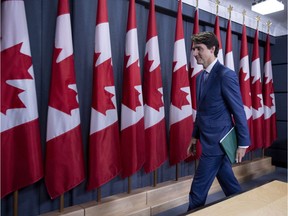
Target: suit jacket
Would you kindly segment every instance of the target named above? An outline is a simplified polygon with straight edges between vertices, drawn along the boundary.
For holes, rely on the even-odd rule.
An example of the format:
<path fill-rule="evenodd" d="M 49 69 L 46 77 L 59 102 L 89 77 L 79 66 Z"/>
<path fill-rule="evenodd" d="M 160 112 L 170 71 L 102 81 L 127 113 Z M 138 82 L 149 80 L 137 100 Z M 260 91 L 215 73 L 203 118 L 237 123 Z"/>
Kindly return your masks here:
<path fill-rule="evenodd" d="M 239 85 L 238 78 L 235 72 L 221 64 L 217 61 L 210 72 L 205 84 L 204 89 L 201 85 L 201 81 L 203 78 L 204 72 L 200 73 L 197 78 L 196 83 L 197 105 L 197 114 L 194 126 L 193 137 L 200 139 L 202 147 L 202 155 L 222 155 L 224 153 L 220 146 L 220 139 L 230 130 L 234 124 L 237 132 L 238 146 L 250 146 L 250 137 L 245 113 L 242 101 Z M 201 93 L 201 87 L 203 88 Z"/>

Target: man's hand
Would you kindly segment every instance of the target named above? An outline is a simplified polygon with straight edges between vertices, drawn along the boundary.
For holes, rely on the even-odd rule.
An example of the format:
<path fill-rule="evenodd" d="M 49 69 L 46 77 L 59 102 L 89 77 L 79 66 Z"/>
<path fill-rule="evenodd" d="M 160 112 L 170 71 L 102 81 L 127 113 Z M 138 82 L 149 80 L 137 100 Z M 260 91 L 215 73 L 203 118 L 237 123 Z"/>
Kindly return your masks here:
<path fill-rule="evenodd" d="M 244 157 L 246 152 L 246 148 L 242 148 L 238 147 L 236 153 L 236 163 L 241 163 L 242 162 L 242 158 Z"/>
<path fill-rule="evenodd" d="M 196 139 L 192 137 L 192 138 L 187 149 L 187 155 L 193 154 L 191 155 L 194 156 L 196 155 L 196 145 L 197 139 Z"/>

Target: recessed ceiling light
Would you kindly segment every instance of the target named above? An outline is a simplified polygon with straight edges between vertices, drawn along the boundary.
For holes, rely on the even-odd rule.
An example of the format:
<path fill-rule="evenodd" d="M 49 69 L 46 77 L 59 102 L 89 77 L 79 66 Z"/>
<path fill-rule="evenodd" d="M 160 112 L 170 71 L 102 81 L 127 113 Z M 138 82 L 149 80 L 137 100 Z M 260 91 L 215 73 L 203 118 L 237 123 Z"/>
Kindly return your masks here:
<path fill-rule="evenodd" d="M 277 0 L 255 0 L 252 4 L 252 11 L 256 12 L 262 15 L 264 15 L 280 11 L 284 10 L 284 4 L 281 2 Z"/>

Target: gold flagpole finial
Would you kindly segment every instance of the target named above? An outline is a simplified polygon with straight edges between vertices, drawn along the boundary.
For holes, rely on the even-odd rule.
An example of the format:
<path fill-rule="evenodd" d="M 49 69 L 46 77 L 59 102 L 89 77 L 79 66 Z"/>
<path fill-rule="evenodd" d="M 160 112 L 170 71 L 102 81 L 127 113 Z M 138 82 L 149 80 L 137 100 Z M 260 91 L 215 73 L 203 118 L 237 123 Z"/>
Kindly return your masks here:
<path fill-rule="evenodd" d="M 196 0 L 196 9 L 198 9 L 198 4 L 199 6 L 198 1 L 198 0 Z"/>
<path fill-rule="evenodd" d="M 259 16 L 256 17 L 257 24 L 257 28 L 258 30 L 260 19 L 262 18 Z"/>
<path fill-rule="evenodd" d="M 229 7 L 227 9 L 229 13 L 229 20 L 231 20 L 231 13 L 233 9 L 233 8 L 230 4 Z"/>
<path fill-rule="evenodd" d="M 218 10 L 220 3 L 220 1 L 218 0 L 214 1 L 216 2 L 216 15 L 218 15 Z"/>
<path fill-rule="evenodd" d="M 272 23 L 269 19 L 266 24 L 267 26 L 267 32 L 269 35 L 271 24 L 272 26 Z"/>
<path fill-rule="evenodd" d="M 242 13 L 243 17 L 243 24 L 245 24 L 245 22 L 246 10 L 244 9 Z"/>

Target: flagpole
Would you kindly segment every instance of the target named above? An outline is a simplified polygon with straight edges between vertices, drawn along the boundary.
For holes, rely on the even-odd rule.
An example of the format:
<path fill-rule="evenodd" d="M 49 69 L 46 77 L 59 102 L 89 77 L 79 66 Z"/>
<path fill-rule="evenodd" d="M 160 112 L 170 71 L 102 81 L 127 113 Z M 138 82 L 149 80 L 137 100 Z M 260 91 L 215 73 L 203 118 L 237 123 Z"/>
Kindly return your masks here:
<path fill-rule="evenodd" d="M 101 191 L 101 187 L 100 187 L 98 188 L 97 189 L 97 202 L 100 203 L 101 203 L 101 198 L 102 196 Z"/>
<path fill-rule="evenodd" d="M 179 164 L 177 162 L 176 167 L 176 179 L 174 180 L 178 181 L 179 175 Z"/>
<path fill-rule="evenodd" d="M 18 216 L 18 190 L 16 190 L 15 192 L 14 190 L 13 199 L 13 214 L 14 216 Z"/>
<path fill-rule="evenodd" d="M 260 23 L 261 17 L 260 16 L 256 16 L 257 26 L 256 30 L 257 29 L 258 31 L 259 25 L 259 21 Z"/>
<path fill-rule="evenodd" d="M 128 194 L 132 193 L 131 192 L 131 177 L 129 175 L 128 180 Z"/>
<path fill-rule="evenodd" d="M 65 193 L 61 194 L 60 199 L 60 205 L 59 212 L 63 212 L 64 208 L 64 194 Z"/>
<path fill-rule="evenodd" d="M 246 10 L 244 9 L 242 13 L 243 15 L 243 24 L 245 24 L 245 22 Z"/>
<path fill-rule="evenodd" d="M 272 23 L 269 19 L 266 23 L 267 27 L 267 35 L 269 35 L 270 31 L 270 27 L 272 24 Z M 262 158 L 266 157 L 265 156 L 265 149 L 263 146 L 262 151 Z M 265 71 L 263 72 L 265 73 Z M 263 75 L 265 76 L 265 74 Z"/>
<path fill-rule="evenodd" d="M 154 176 L 153 181 L 153 186 L 156 187 L 157 185 L 157 171 L 156 169 L 153 173 L 153 178 Z"/>
<path fill-rule="evenodd" d="M 227 8 L 229 15 L 229 19 L 231 22 L 231 14 L 233 9 L 232 5 L 228 5 L 230 6 Z"/>
<path fill-rule="evenodd" d="M 216 7 L 216 16 L 218 16 L 218 10 L 220 2 L 221 1 L 217 0 L 215 1 Z"/>

